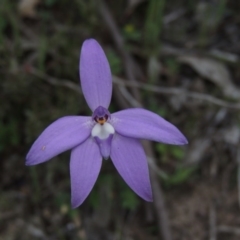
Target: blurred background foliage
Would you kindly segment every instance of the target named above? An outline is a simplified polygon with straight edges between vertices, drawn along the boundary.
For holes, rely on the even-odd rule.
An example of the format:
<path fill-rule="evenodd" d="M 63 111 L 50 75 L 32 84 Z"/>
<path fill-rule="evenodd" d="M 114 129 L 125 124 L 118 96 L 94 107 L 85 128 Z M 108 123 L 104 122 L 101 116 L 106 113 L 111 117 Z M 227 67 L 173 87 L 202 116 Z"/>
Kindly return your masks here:
<path fill-rule="evenodd" d="M 133 193 L 120 177 L 110 161 L 104 161 L 100 175 L 92 192 L 82 206 L 74 210 L 70 208 L 69 153 L 64 153 L 47 163 L 34 167 L 25 167 L 25 156 L 32 143 L 49 124 L 58 118 L 67 115 L 87 115 L 91 114 L 78 88 L 79 80 L 78 71 L 79 51 L 84 40 L 91 37 L 97 39 L 105 50 L 112 69 L 112 74 L 128 81 L 122 54 L 112 36 L 99 9 L 103 1 L 93 0 L 22 0 L 16 1 L 0 0 L 0 170 L 0 240 L 50 239 L 131 240 L 160 239 L 161 231 L 158 226 L 154 204 L 145 202 Z M 123 38 L 125 51 L 131 55 L 141 71 L 137 84 L 151 85 L 155 90 L 160 87 L 159 94 L 144 86 L 139 90 L 143 101 L 144 107 L 162 116 L 177 126 L 189 138 L 189 145 L 185 147 L 164 145 L 159 143 L 153 143 L 156 164 L 148 164 L 157 174 L 159 182 L 162 186 L 173 240 L 218 240 L 236 240 L 240 238 L 240 213 L 239 209 L 240 195 L 240 152 L 239 148 L 240 124 L 239 112 L 240 106 L 240 14 L 240 2 L 232 0 L 171 0 L 136 0 L 114 1 L 105 1 Z M 132 88 L 124 88 L 131 95 L 120 95 L 120 86 L 116 81 L 112 104 L 109 110 L 116 111 L 122 108 L 121 101 L 132 107 Z"/>

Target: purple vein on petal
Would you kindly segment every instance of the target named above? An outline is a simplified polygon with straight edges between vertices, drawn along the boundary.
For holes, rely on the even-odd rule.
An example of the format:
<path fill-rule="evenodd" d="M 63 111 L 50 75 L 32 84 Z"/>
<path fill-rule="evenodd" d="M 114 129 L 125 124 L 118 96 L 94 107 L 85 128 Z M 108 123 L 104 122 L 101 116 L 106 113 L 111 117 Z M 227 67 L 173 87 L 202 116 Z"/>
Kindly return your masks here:
<path fill-rule="evenodd" d="M 140 142 L 136 139 L 125 137 L 116 133 L 112 141 L 112 146 L 110 155 L 113 163 L 121 176 L 134 192 L 147 201 L 152 201 L 152 193 L 149 175 L 147 160 L 142 146 Z"/>
<path fill-rule="evenodd" d="M 188 143 L 188 142 L 184 135 L 173 125 L 158 115 L 150 111 L 143 109 L 138 108 L 129 109 L 120 111 L 112 114 L 111 122 L 117 132 L 125 136 L 130 137 L 151 140 L 163 143 L 177 145 L 183 145 Z"/>
<path fill-rule="evenodd" d="M 61 153 L 74 147 L 83 142 L 90 134 L 91 128 L 90 124 L 92 120 L 91 121 L 91 117 L 67 116 L 68 117 L 63 117 L 57 120 L 47 127 L 41 134 L 34 143 L 31 148 L 26 158 L 26 165 L 35 165 L 46 161 Z"/>
<path fill-rule="evenodd" d="M 75 208 L 82 204 L 82 203 L 86 198 L 89 194 L 93 187 L 96 181 L 99 174 L 102 162 L 102 157 L 99 148 L 93 138 L 88 138 L 85 142 L 73 149 L 71 153 L 70 167 L 71 185 L 71 197 L 72 207 Z"/>
<path fill-rule="evenodd" d="M 96 40 L 92 39 L 87 39 L 89 40 L 84 41 L 81 51 L 80 56 L 80 62 L 79 66 L 80 76 L 81 85 L 84 96 L 88 104 L 92 111 L 93 111 L 99 106 L 105 107 L 107 109 L 109 106 L 111 100 L 112 90 L 112 80 L 110 67 L 107 59 L 105 54 L 103 50 Z"/>

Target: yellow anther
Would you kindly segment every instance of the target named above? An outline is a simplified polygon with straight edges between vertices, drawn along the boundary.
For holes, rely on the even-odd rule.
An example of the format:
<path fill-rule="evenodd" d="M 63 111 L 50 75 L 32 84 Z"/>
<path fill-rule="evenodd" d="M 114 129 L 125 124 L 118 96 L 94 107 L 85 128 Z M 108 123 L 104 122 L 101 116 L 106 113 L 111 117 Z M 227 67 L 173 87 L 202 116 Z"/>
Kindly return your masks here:
<path fill-rule="evenodd" d="M 104 118 L 102 119 L 97 119 L 97 122 L 102 125 L 106 122 L 106 119 Z"/>

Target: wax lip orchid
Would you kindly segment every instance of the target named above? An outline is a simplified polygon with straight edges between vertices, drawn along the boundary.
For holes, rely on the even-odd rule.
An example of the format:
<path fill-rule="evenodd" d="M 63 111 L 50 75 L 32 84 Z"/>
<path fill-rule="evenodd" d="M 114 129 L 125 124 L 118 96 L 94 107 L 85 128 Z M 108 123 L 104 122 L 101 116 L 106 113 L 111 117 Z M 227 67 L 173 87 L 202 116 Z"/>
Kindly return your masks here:
<path fill-rule="evenodd" d="M 71 197 L 72 207 L 75 208 L 82 204 L 92 189 L 99 174 L 102 162 L 102 158 L 106 159 L 110 157 L 116 169 L 132 190 L 146 201 L 152 201 L 152 193 L 147 162 L 146 156 L 142 147 L 139 139 L 146 139 L 168 144 L 181 145 L 187 144 L 187 140 L 179 130 L 173 125 L 154 113 L 140 108 L 136 108 L 124 110 L 111 114 L 108 110 L 112 93 L 112 83 L 110 67 L 103 50 L 96 40 L 92 39 L 88 39 L 83 44 L 80 55 L 80 65 L 79 65 L 81 85 L 82 91 L 88 105 L 93 113 L 91 117 L 81 116 L 68 116 L 58 119 L 45 129 L 32 146 L 26 158 L 26 165 L 34 165 L 42 163 L 67 150 L 71 149 L 70 167 L 71 187 Z"/>

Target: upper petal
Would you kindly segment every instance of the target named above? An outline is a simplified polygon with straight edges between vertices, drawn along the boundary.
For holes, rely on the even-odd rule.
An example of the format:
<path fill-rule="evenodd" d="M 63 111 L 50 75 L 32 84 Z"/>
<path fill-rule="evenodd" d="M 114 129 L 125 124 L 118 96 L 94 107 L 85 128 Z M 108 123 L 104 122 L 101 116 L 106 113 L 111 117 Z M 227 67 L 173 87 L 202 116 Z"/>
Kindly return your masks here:
<path fill-rule="evenodd" d="M 112 80 L 110 67 L 107 59 L 105 54 L 103 50 L 96 40 L 92 39 L 84 41 L 81 51 L 80 58 L 80 65 L 79 65 L 81 85 L 84 96 L 88 104 L 93 112 L 99 105 L 103 107 L 108 108 L 111 100 L 112 90 Z"/>
<path fill-rule="evenodd" d="M 138 108 L 129 109 L 117 112 L 111 115 L 111 122 L 116 132 L 128 137 L 138 138 L 152 140 L 164 143 L 178 145 L 183 145 L 188 143 L 188 142 L 184 135 L 173 125 L 158 115 L 154 113 L 147 110 Z"/>
<path fill-rule="evenodd" d="M 82 142 L 90 135 L 91 129 L 91 117 L 69 116 L 67 117 L 63 117 L 57 120 L 47 127 L 41 134 L 34 143 L 31 148 L 27 155 L 26 160 L 26 165 L 35 165 L 44 162 L 61 153 L 65 151 L 74 147 Z"/>
<path fill-rule="evenodd" d="M 114 165 L 120 174 L 126 182 L 132 189 L 137 194 L 145 200 L 148 201 L 152 201 L 152 193 L 150 181 L 148 168 L 146 156 L 143 149 L 141 144 L 138 140 L 122 136 L 118 134 L 115 134 L 112 143 L 111 153 L 110 155 Z"/>
<path fill-rule="evenodd" d="M 99 174 L 100 168 L 101 168 L 102 158 L 98 147 L 96 143 L 93 138 L 89 138 L 83 143 L 72 150 L 71 157 L 70 165 L 71 185 L 71 197 L 72 207 L 75 208 L 82 204 L 82 203 L 86 198 L 89 194 L 93 187 Z"/>

